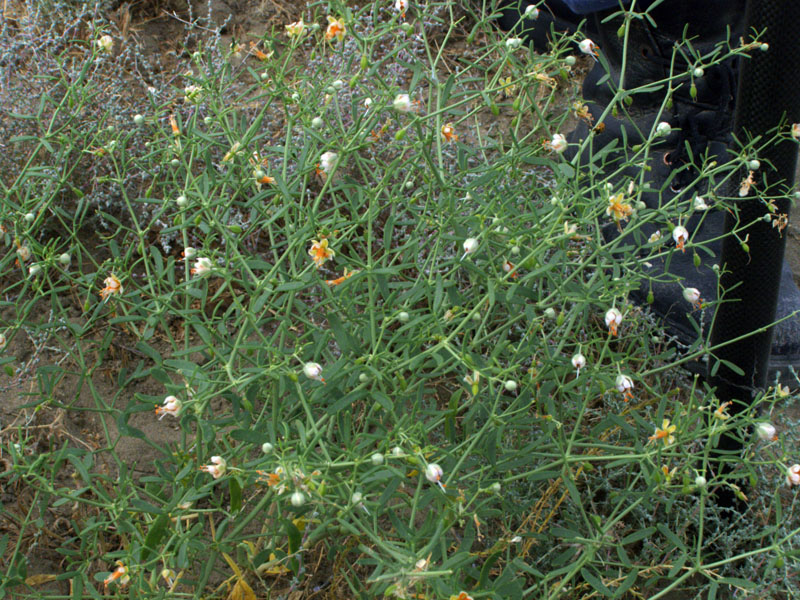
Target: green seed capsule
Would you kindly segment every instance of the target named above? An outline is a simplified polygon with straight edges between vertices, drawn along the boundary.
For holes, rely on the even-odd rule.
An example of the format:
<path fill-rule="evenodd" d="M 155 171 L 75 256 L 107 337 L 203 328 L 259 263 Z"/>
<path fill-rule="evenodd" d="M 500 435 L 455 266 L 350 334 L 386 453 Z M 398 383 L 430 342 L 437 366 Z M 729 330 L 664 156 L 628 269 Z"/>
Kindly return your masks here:
<path fill-rule="evenodd" d="M 749 246 L 746 242 L 742 242 L 741 245 L 742 250 L 746 253 L 749 253 Z"/>
<path fill-rule="evenodd" d="M 394 136 L 395 140 L 400 141 L 404 139 L 406 135 L 408 129 L 404 128 L 397 131 Z"/>
<path fill-rule="evenodd" d="M 649 304 L 653 304 L 654 302 L 654 294 L 651 289 L 651 291 L 648 292 L 647 299 L 647 303 Z"/>
<path fill-rule="evenodd" d="M 623 38 L 625 33 L 625 25 L 624 23 L 618 28 L 617 33 L 618 38 Z"/>
<path fill-rule="evenodd" d="M 490 110 L 494 116 L 499 116 L 499 107 L 494 102 L 490 102 Z"/>
<path fill-rule="evenodd" d="M 241 234 L 243 230 L 240 226 L 236 225 L 231 225 L 230 227 L 229 225 L 229 230 L 233 233 L 237 234 Z"/>
<path fill-rule="evenodd" d="M 700 264 L 701 264 L 701 260 L 700 256 L 696 253 L 694 253 L 693 258 L 694 267 L 699 268 Z"/>
<path fill-rule="evenodd" d="M 692 99 L 696 99 L 697 97 L 697 87 L 693 82 L 690 87 L 690 95 Z"/>
<path fill-rule="evenodd" d="M 363 70 L 367 70 L 365 69 L 368 67 L 369 61 L 369 60 L 366 54 L 362 55 L 359 67 Z"/>

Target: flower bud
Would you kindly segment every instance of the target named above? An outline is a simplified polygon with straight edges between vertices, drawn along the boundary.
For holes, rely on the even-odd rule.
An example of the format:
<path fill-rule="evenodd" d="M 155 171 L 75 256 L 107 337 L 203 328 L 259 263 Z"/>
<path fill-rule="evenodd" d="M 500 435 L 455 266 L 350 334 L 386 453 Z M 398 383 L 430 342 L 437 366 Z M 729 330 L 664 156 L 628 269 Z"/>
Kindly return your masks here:
<path fill-rule="evenodd" d="M 383 464 L 384 462 L 384 455 L 381 453 L 374 453 L 371 457 L 371 461 L 374 466 L 379 466 Z"/>
<path fill-rule="evenodd" d="M 671 126 L 667 121 L 662 121 L 657 125 L 656 130 L 656 134 L 662 137 L 665 137 L 669 135 L 671 131 Z"/>
<path fill-rule="evenodd" d="M 321 117 L 314 117 L 311 122 L 312 127 L 318 129 L 322 127 L 324 123 Z"/>
<path fill-rule="evenodd" d="M 136 114 L 133 118 L 133 121 L 136 126 L 141 126 L 145 123 L 145 118 L 140 114 Z"/>
<path fill-rule="evenodd" d="M 71 261 L 71 257 L 69 253 L 62 253 L 59 257 L 59 262 L 63 265 L 69 265 Z"/>
<path fill-rule="evenodd" d="M 274 449 L 274 445 L 268 442 L 265 442 L 261 447 L 263 453 L 266 454 L 271 454 Z"/>
<path fill-rule="evenodd" d="M 760 422 L 756 427 L 756 432 L 759 438 L 763 441 L 773 441 L 777 440 L 777 434 L 776 429 L 772 423 L 768 422 Z"/>
<path fill-rule="evenodd" d="M 290 498 L 290 502 L 294 507 L 298 507 L 302 506 L 305 502 L 305 497 L 303 493 L 298 490 L 293 493 Z"/>
<path fill-rule="evenodd" d="M 517 390 L 518 385 L 517 385 L 516 381 L 512 380 L 506 380 L 504 384 L 505 389 L 509 392 L 513 392 Z"/>
<path fill-rule="evenodd" d="M 404 323 L 408 322 L 410 317 L 408 312 L 404 311 L 401 311 L 398 315 L 398 320 L 403 323 Z"/>

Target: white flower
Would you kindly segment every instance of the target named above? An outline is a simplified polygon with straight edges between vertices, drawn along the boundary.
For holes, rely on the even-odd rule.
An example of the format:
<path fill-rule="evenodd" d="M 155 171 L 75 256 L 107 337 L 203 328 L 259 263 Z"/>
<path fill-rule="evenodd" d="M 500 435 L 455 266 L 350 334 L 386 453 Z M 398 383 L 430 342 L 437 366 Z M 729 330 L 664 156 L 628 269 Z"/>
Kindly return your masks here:
<path fill-rule="evenodd" d="M 479 241 L 475 238 L 467 238 L 463 243 L 464 254 L 462 257 L 462 259 L 468 255 L 474 253 L 478 249 L 479 245 Z"/>
<path fill-rule="evenodd" d="M 409 0 L 396 0 L 394 6 L 397 11 L 401 13 L 401 16 L 404 16 L 406 11 L 408 10 L 409 4 Z"/>
<path fill-rule="evenodd" d="M 565 151 L 568 145 L 566 138 L 562 135 L 556 132 L 548 143 L 549 148 L 558 153 L 561 153 Z"/>
<path fill-rule="evenodd" d="M 706 211 L 709 207 L 704 198 L 700 196 L 696 196 L 693 202 L 693 206 L 694 210 L 699 211 Z"/>
<path fill-rule="evenodd" d="M 95 43 L 97 48 L 101 51 L 107 53 L 111 53 L 113 49 L 113 38 L 109 35 L 106 34 L 97 39 Z"/>
<path fill-rule="evenodd" d="M 696 288 L 693 287 L 683 288 L 683 296 L 685 300 L 696 306 L 702 302 L 700 291 Z"/>
<path fill-rule="evenodd" d="M 791 128 L 791 137 L 795 139 L 796 140 L 800 140 L 800 123 L 794 123 Z"/>
<path fill-rule="evenodd" d="M 577 353 L 572 357 L 571 362 L 573 366 L 576 370 L 576 376 L 579 376 L 581 370 L 586 364 L 586 360 L 585 356 L 580 353 Z"/>
<path fill-rule="evenodd" d="M 41 270 L 41 266 L 37 264 L 33 264 L 28 269 L 30 277 L 34 277 L 40 273 L 42 269 Z"/>
<path fill-rule="evenodd" d="M 512 51 L 520 48 L 523 42 L 522 38 L 515 37 L 513 38 L 508 38 L 505 43 L 507 49 Z"/>
<path fill-rule="evenodd" d="M 168 414 L 174 417 L 177 417 L 182 407 L 182 402 L 177 397 L 170 395 L 165 398 L 161 407 L 156 407 L 155 412 L 159 416 L 160 421 L 164 416 Z"/>
<path fill-rule="evenodd" d="M 445 486 L 442 484 L 441 479 L 443 475 L 443 470 L 438 464 L 434 463 L 429 463 L 426 467 L 425 472 L 425 476 L 431 483 L 435 483 L 439 485 L 444 492 Z"/>
<path fill-rule="evenodd" d="M 211 474 L 214 479 L 218 479 L 226 473 L 227 465 L 225 459 L 219 456 L 212 456 L 210 460 L 212 464 L 205 465 L 199 469 L 210 474 Z"/>
<path fill-rule="evenodd" d="M 395 98 L 393 102 L 393 108 L 399 112 L 406 113 L 410 112 L 412 108 L 412 103 L 410 99 L 409 94 L 398 94 Z"/>
<path fill-rule="evenodd" d="M 800 464 L 795 464 L 787 470 L 787 474 L 786 481 L 788 486 L 796 485 L 800 485 Z"/>
<path fill-rule="evenodd" d="M 618 391 L 623 394 L 626 402 L 632 398 L 633 396 L 631 391 L 633 387 L 633 382 L 629 377 L 625 375 L 619 374 L 616 379 L 615 384 Z"/>
<path fill-rule="evenodd" d="M 188 246 L 190 247 L 185 247 L 183 253 L 186 259 L 191 259 L 195 257 L 197 253 L 196 249 L 192 247 Z"/>
<path fill-rule="evenodd" d="M 208 275 L 211 271 L 213 267 L 213 263 L 209 258 L 205 257 L 200 257 L 195 261 L 194 266 L 189 273 L 202 277 Z"/>
<path fill-rule="evenodd" d="M 582 53 L 597 57 L 597 47 L 595 43 L 590 39 L 586 38 L 579 43 L 579 48 Z"/>
<path fill-rule="evenodd" d="M 298 38 L 302 36 L 305 32 L 306 26 L 302 18 L 295 22 L 285 25 L 286 34 L 290 38 Z"/>
<path fill-rule="evenodd" d="M 326 382 L 322 376 L 322 366 L 315 362 L 309 362 L 304 364 L 303 371 L 306 377 L 319 381 Z"/>
<path fill-rule="evenodd" d="M 662 121 L 657 125 L 656 129 L 656 133 L 658 136 L 665 137 L 669 135 L 671 131 L 671 126 L 668 122 Z"/>
<path fill-rule="evenodd" d="M 612 335 L 616 336 L 618 332 L 618 328 L 622 321 L 623 317 L 621 313 L 617 308 L 613 307 L 606 312 L 605 317 L 605 323 L 609 330 Z"/>
<path fill-rule="evenodd" d="M 662 235 L 660 230 L 657 230 L 649 236 L 648 241 L 650 243 L 655 243 L 661 239 Z"/>
<path fill-rule="evenodd" d="M 320 156 L 320 166 L 321 170 L 328 174 L 332 171 L 336 162 L 338 157 L 337 153 L 328 151 L 324 153 Z"/>
<path fill-rule="evenodd" d="M 523 17 L 526 19 L 534 19 L 538 18 L 539 14 L 539 10 L 536 6 L 532 5 L 528 5 L 525 10 Z"/>
<path fill-rule="evenodd" d="M 684 252 L 684 245 L 688 240 L 689 234 L 688 230 L 684 227 L 679 225 L 674 228 L 672 234 L 674 240 L 678 249 Z"/>
<path fill-rule="evenodd" d="M 760 422 L 756 427 L 756 432 L 759 438 L 763 441 L 773 441 L 777 440 L 777 434 L 776 429 L 772 423 L 768 422 Z"/>
<path fill-rule="evenodd" d="M 369 109 L 371 106 L 373 102 L 373 100 L 372 99 L 368 97 L 363 102 L 364 105 L 366 109 Z"/>

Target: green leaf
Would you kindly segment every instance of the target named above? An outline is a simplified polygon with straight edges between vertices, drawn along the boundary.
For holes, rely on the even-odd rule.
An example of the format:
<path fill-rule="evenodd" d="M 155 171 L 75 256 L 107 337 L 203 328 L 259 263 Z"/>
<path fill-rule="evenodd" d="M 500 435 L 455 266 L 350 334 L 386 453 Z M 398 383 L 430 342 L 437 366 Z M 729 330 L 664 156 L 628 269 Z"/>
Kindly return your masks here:
<path fill-rule="evenodd" d="M 612 598 L 614 595 L 602 582 L 602 581 L 593 574 L 586 568 L 582 568 L 580 572 L 586 582 L 590 584 L 593 589 L 608 598 Z"/>
<path fill-rule="evenodd" d="M 166 513 L 162 513 L 152 523 L 144 541 L 144 545 L 141 551 L 140 563 L 146 563 L 151 553 L 157 550 L 158 545 L 166 532 L 167 527 L 170 522 L 170 516 Z"/>
<path fill-rule="evenodd" d="M 289 554 L 294 554 L 300 547 L 302 536 L 301 532 L 298 529 L 290 520 L 285 522 L 286 527 L 287 535 L 289 542 Z"/>
<path fill-rule="evenodd" d="M 238 512 L 242 506 L 242 489 L 237 477 L 231 477 L 229 480 L 230 504 L 231 508 L 231 512 Z"/>

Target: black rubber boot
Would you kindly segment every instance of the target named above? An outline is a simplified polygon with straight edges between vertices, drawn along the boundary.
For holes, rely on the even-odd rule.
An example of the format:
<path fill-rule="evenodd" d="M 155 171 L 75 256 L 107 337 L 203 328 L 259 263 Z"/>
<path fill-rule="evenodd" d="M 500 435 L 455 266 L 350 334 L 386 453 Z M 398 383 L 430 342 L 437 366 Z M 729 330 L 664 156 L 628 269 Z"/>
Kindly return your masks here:
<path fill-rule="evenodd" d="M 575 33 L 583 22 L 583 30 L 590 38 L 595 32 L 595 21 L 591 18 L 587 19 L 572 12 L 562 0 L 548 0 L 544 3 L 532 0 L 503 0 L 500 4 L 501 16 L 497 22 L 498 27 L 520 37 L 533 46 L 536 51 L 542 53 L 547 52 L 556 34 L 570 35 Z"/>
<path fill-rule="evenodd" d="M 731 132 L 736 89 L 737 63 L 732 59 L 710 68 L 700 65 L 696 57 L 714 52 L 720 42 L 738 43 L 744 8 L 743 0 L 711 0 L 701 3 L 686 1 L 666 3 L 650 13 L 657 26 L 643 19 L 631 21 L 623 86 L 627 91 L 645 86 L 646 92 L 631 94 L 631 104 L 621 104 L 616 115 L 606 114 L 598 128 L 597 124 L 619 87 L 624 43 L 618 34 L 622 19 L 601 22 L 608 13 L 596 16 L 599 60 L 585 80 L 583 94 L 591 116 L 567 137 L 571 144 L 567 157 L 586 167 L 590 161 L 622 189 L 632 180 L 640 191 L 641 173 L 645 173 L 641 207 L 629 222 L 609 223 L 602 229 L 606 241 L 616 241 L 616 252 L 639 252 L 644 279 L 641 288 L 631 293 L 631 299 L 642 305 L 649 305 L 668 333 L 687 346 L 708 338 L 717 298 L 718 262 L 724 228 L 724 203 L 715 201 L 709 182 L 699 176 L 703 164 L 729 162 L 733 146 Z M 783 381 L 793 381 L 789 366 L 800 371 L 800 318 L 794 316 L 776 325 L 770 359 L 770 381 L 780 372 Z M 788 266 L 784 264 L 776 319 L 780 320 L 800 309 L 800 294 Z M 677 249 L 668 227 L 681 225 L 688 233 L 683 252 Z M 683 222 L 667 222 L 660 214 L 664 207 L 683 206 Z M 672 81 L 672 104 L 664 102 L 669 73 L 682 75 Z M 690 39 L 694 53 L 681 48 L 673 57 L 673 48 L 681 39 Z M 576 157 L 578 144 L 590 137 L 591 151 Z M 649 143 L 649 155 L 645 161 L 638 149 Z M 661 122 L 663 135 L 653 135 Z M 698 294 L 703 299 L 692 304 L 690 299 Z M 652 239 L 660 233 L 662 240 Z"/>

